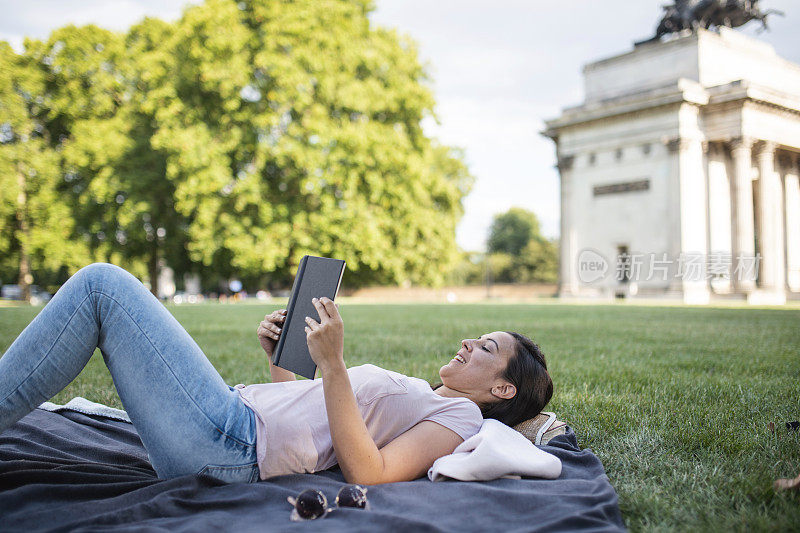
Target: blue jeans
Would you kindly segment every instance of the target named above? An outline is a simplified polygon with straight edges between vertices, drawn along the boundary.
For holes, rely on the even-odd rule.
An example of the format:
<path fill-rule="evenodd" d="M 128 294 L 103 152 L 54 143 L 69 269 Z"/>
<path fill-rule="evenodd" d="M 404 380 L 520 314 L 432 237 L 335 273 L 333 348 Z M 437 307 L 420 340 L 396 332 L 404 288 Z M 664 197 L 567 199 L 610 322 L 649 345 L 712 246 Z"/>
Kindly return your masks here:
<path fill-rule="evenodd" d="M 120 267 L 104 263 L 95 263 L 82 268 L 65 283 L 43 309 L 15 340 L 0 360 L 0 433 L 66 387 L 82 370 L 99 346 L 121 401 L 137 431 L 159 478 L 172 478 L 184 475 L 205 474 L 229 482 L 258 482 L 255 414 L 243 403 L 236 389 L 227 385 L 196 343 L 164 306 L 132 275 Z"/>

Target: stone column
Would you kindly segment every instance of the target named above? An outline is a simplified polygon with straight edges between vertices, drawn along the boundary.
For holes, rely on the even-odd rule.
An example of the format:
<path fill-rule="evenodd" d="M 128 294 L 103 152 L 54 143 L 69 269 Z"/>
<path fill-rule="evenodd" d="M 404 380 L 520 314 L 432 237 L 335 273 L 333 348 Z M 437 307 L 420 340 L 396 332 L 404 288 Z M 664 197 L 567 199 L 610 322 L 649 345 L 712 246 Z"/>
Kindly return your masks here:
<path fill-rule="evenodd" d="M 679 257 L 684 248 L 681 238 L 681 208 L 680 181 L 681 163 L 680 156 L 682 141 L 678 137 L 666 140 L 665 145 L 669 160 L 669 168 L 668 183 L 666 189 L 666 201 L 668 217 L 666 221 L 668 237 L 666 251 L 669 259 L 674 262 L 674 267 L 669 278 L 668 285 L 666 289 L 667 294 L 676 295 L 683 295 L 683 288 L 681 280 L 677 274 Z"/>
<path fill-rule="evenodd" d="M 755 240 L 753 198 L 752 191 L 752 151 L 753 139 L 746 137 L 741 137 L 732 141 L 730 145 L 733 168 L 733 175 L 731 181 L 732 191 L 733 243 L 733 266 L 743 259 L 752 259 L 755 255 Z M 738 292 L 749 293 L 755 289 L 755 272 L 740 272 L 733 272 L 733 280 L 734 286 Z"/>
<path fill-rule="evenodd" d="M 787 272 L 787 280 L 790 291 L 800 292 L 800 161 L 794 156 L 786 167 L 785 178 L 785 233 Z"/>
<path fill-rule="evenodd" d="M 559 276 L 559 297 L 576 295 L 578 291 L 576 272 L 575 239 L 574 222 L 572 214 L 573 208 L 572 185 L 574 159 L 573 155 L 558 156 L 558 167 L 560 175 L 561 201 L 560 230 L 560 240 L 559 251 L 560 255 Z"/>
<path fill-rule="evenodd" d="M 708 190 L 709 232 L 709 264 L 712 288 L 718 293 L 731 293 L 732 228 L 731 203 L 731 185 L 726 162 L 726 154 L 722 146 L 718 143 L 711 143 L 708 154 Z"/>
<path fill-rule="evenodd" d="M 699 138 L 679 138 L 674 143 L 678 160 L 678 194 L 680 210 L 680 243 L 683 256 L 682 263 L 681 283 L 684 303 L 701 304 L 708 303 L 710 297 L 709 282 L 706 278 L 706 261 L 708 253 L 708 233 L 707 228 L 708 216 L 706 160 L 703 141 Z"/>
<path fill-rule="evenodd" d="M 783 242 L 783 192 L 779 175 L 775 170 L 775 154 L 776 144 L 764 141 L 761 145 L 757 155 L 759 174 L 759 196 L 760 200 L 759 219 L 760 233 L 759 237 L 760 251 L 762 257 L 759 280 L 760 287 L 767 293 L 783 294 L 785 289 L 784 255 Z"/>

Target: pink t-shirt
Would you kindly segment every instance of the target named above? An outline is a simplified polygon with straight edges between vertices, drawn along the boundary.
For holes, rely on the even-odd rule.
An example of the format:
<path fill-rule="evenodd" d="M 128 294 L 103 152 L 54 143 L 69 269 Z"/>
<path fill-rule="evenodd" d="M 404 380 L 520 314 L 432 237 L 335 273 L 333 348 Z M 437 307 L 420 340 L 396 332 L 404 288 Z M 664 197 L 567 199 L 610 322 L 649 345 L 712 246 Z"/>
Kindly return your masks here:
<path fill-rule="evenodd" d="M 321 377 L 313 380 L 302 380 L 274 383 L 235 386 L 246 405 L 255 412 L 257 421 L 257 456 L 261 480 L 280 475 L 294 473 L 311 473 L 330 468 L 337 464 L 330 433 Z M 406 376 L 368 363 L 347 370 L 358 406 L 370 434 L 378 447 L 382 447 L 421 421 L 430 420 L 454 431 L 465 440 L 479 432 L 484 418 L 477 404 L 466 398 L 448 398 L 437 395 L 425 380 Z"/>

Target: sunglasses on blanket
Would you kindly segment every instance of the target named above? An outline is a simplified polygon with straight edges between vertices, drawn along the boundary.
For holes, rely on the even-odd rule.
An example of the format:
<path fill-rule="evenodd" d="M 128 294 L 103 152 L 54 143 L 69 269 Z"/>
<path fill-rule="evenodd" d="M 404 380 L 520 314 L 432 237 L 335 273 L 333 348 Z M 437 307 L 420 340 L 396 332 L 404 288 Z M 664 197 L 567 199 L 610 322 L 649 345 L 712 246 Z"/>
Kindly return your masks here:
<path fill-rule="evenodd" d="M 327 499 L 321 491 L 313 489 L 307 489 L 300 493 L 296 498 L 288 497 L 287 500 L 294 508 L 290 517 L 291 521 L 310 520 L 324 517 L 334 509 L 330 507 L 329 509 Z M 357 485 L 346 485 L 339 490 L 335 500 L 336 506 L 339 508 L 347 507 L 364 509 L 368 510 L 370 507 L 366 496 L 367 488 Z"/>

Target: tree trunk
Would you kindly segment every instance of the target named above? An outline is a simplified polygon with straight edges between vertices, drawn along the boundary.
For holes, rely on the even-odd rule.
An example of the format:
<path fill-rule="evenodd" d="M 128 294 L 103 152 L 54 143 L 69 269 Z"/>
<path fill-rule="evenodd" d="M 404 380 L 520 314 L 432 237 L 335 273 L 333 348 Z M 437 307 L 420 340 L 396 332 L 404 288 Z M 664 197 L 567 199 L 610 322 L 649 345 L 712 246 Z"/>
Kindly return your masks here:
<path fill-rule="evenodd" d="M 19 272 L 18 284 L 21 292 L 21 299 L 26 302 L 30 303 L 31 294 L 30 287 L 33 281 L 33 277 L 30 271 L 30 259 L 28 253 L 28 244 L 30 232 L 27 213 L 26 178 L 19 163 L 17 166 L 18 191 L 16 216 L 18 223 L 18 228 L 22 237 L 19 241 L 20 247 Z"/>
<path fill-rule="evenodd" d="M 486 296 L 487 299 L 491 299 L 491 290 L 493 278 L 492 273 L 491 265 L 489 259 L 489 255 L 487 251 L 484 256 L 485 272 Z"/>
<path fill-rule="evenodd" d="M 153 245 L 152 251 L 148 263 L 148 267 L 151 287 L 150 288 L 151 293 L 158 298 L 158 282 L 159 266 L 158 247 Z"/>
<path fill-rule="evenodd" d="M 289 288 L 291 288 L 295 279 L 299 266 L 302 257 L 296 258 L 295 253 L 298 246 L 291 245 L 288 252 L 287 261 L 288 273 L 287 271 L 286 286 Z"/>

